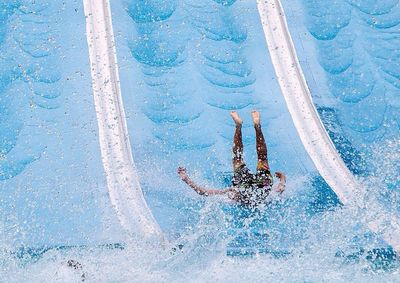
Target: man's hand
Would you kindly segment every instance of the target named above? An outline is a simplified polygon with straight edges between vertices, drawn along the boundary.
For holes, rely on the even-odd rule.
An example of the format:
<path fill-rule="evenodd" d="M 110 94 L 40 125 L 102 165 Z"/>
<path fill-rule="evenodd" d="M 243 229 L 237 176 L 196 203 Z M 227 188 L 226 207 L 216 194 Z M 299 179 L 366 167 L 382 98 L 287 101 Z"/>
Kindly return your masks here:
<path fill-rule="evenodd" d="M 280 181 L 277 187 L 276 186 L 276 191 L 280 193 L 282 193 L 285 189 L 286 177 L 284 173 L 279 171 L 275 173 L 275 175 Z"/>
<path fill-rule="evenodd" d="M 186 181 L 188 178 L 187 171 L 186 173 L 186 168 L 182 167 L 178 167 L 177 172 L 180 177 L 183 181 Z"/>
<path fill-rule="evenodd" d="M 286 177 L 284 173 L 279 171 L 275 173 L 275 176 L 281 180 L 282 181 L 286 181 Z"/>

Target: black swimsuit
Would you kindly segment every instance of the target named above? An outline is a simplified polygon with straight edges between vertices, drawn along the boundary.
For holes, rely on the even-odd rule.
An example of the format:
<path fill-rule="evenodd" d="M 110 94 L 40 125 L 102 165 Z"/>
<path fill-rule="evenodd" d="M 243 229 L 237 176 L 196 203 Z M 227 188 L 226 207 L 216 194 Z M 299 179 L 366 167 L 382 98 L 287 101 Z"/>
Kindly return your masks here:
<path fill-rule="evenodd" d="M 235 188 L 238 195 L 236 200 L 242 204 L 251 205 L 256 205 L 264 203 L 270 192 L 273 184 L 273 178 L 269 170 L 262 169 L 256 171 L 256 174 L 251 173 L 245 164 L 242 164 L 239 168 L 235 170 L 234 175 L 232 179 L 232 184 Z"/>

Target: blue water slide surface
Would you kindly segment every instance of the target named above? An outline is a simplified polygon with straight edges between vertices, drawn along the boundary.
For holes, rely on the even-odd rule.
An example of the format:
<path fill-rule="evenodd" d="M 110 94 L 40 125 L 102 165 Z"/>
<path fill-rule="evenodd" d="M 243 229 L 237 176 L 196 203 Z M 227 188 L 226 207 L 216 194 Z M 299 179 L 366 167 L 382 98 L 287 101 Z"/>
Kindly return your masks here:
<path fill-rule="evenodd" d="M 109 202 L 99 152 L 95 115 L 93 103 L 82 3 L 76 2 L 67 4 L 61 1 L 1 1 L 0 68 L 0 201 L 1 224 L 4 228 L 4 240 L 7 245 L 18 247 L 22 245 L 33 246 L 64 244 L 82 244 L 87 242 L 105 240 L 103 222 L 105 218 L 114 217 Z"/>

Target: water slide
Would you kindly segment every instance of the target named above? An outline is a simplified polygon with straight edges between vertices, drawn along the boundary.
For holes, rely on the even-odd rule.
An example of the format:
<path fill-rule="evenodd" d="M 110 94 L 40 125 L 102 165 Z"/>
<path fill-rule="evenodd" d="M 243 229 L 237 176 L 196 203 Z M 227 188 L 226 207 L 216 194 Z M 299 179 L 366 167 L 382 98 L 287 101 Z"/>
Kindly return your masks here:
<path fill-rule="evenodd" d="M 93 3 L 84 0 L 86 12 L 89 50 L 91 57 L 94 94 L 99 125 L 99 134 L 104 166 L 108 180 L 108 186 L 111 200 L 121 221 L 122 226 L 132 234 L 140 227 L 142 236 L 152 236 L 156 232 L 160 238 L 160 231 L 145 202 L 141 192 L 136 171 L 133 162 L 120 92 L 119 79 L 112 28 L 110 6 L 106 1 Z M 303 144 L 319 172 L 339 197 L 342 203 L 346 204 L 361 203 L 357 198 L 357 191 L 360 187 L 338 154 L 323 125 L 312 101 L 311 95 L 298 60 L 280 1 L 257 1 L 258 7 L 269 50 L 279 83 L 290 113 Z M 400 240 L 398 230 L 384 232 L 383 236 L 396 250 L 400 250 Z M 368 226 L 374 231 L 379 232 L 379 223 L 368 222 Z M 116 145 L 122 147 L 118 152 L 114 152 Z M 106 133 L 107 129 L 115 130 L 115 133 Z M 399 223 L 395 223 L 394 227 L 400 228 Z M 116 173 L 114 167 L 122 171 Z M 128 195 L 134 191 L 137 195 Z M 112 117 L 107 120 L 106 115 Z M 120 192 L 121 196 L 114 196 Z M 122 165 L 117 164 L 122 161 Z"/>
<path fill-rule="evenodd" d="M 3 3 L 1 41 L 2 54 L 0 122 L 2 126 L 0 147 L 1 215 L 0 230 L 5 232 L 0 240 L 1 277 L 19 281 L 74 280 L 81 278 L 80 268 L 72 269 L 66 264 L 71 258 L 81 263 L 87 277 L 97 281 L 163 281 L 195 280 L 199 281 L 332 280 L 396 280 L 396 259 L 387 243 L 396 248 L 396 238 L 386 237 L 396 230 L 396 195 L 396 170 L 389 161 L 396 157 L 395 140 L 383 146 L 374 142 L 398 137 L 391 117 L 396 106 L 396 90 L 385 84 L 386 105 L 373 108 L 379 118 L 384 112 L 386 122 L 379 124 L 377 118 L 365 119 L 361 110 L 370 111 L 366 103 L 383 101 L 378 98 L 379 75 L 390 84 L 395 84 L 389 64 L 385 65 L 385 75 L 374 71 L 376 82 L 370 97 L 360 90 L 352 92 L 354 102 L 337 103 L 329 94 L 337 94 L 343 99 L 346 84 L 357 88 L 360 70 L 371 78 L 363 65 L 353 57 L 353 65 L 347 69 L 349 58 L 330 59 L 321 51 L 328 46 L 333 54 L 352 48 L 346 33 L 351 33 L 371 17 L 379 18 L 375 32 L 381 37 L 383 47 L 389 50 L 386 55 L 371 47 L 378 61 L 392 53 L 390 47 L 396 35 L 388 23 L 395 24 L 398 6 L 393 3 L 333 3 L 335 10 L 321 2 L 283 1 L 291 36 L 315 104 L 306 103 L 299 106 L 317 110 L 331 139 L 321 138 L 329 146 L 326 151 L 304 140 L 281 89 L 276 61 L 269 57 L 255 2 L 239 1 L 112 1 L 111 8 L 116 51 L 111 37 L 88 38 L 94 42 L 104 40 L 105 45 L 88 45 L 86 30 L 93 18 L 84 16 L 82 2 L 21 1 Z M 250 166 L 255 164 L 254 139 L 249 113 L 254 108 L 261 110 L 263 130 L 267 139 L 272 170 L 286 170 L 289 178 L 286 193 L 264 212 L 249 211 L 217 199 L 202 199 L 182 184 L 176 176 L 176 167 L 183 164 L 197 182 L 214 187 L 229 185 L 231 143 L 233 124 L 227 113 L 235 108 L 244 119 L 245 158 Z M 335 183 L 349 180 L 331 178 L 335 169 L 327 173 L 311 157 L 310 149 L 331 153 L 330 140 L 334 142 L 342 158 L 354 174 L 361 166 L 352 162 L 366 158 L 386 160 L 381 169 L 387 171 L 384 188 L 376 190 L 379 179 L 371 170 L 359 176 L 364 186 L 366 180 L 375 186 L 367 189 L 371 198 L 378 192 L 378 199 L 352 206 L 352 192 L 348 198 Z M 141 250 L 144 243 L 136 238 L 151 233 L 159 240 L 159 225 L 165 238 L 176 246 L 172 249 Z M 92 81 L 93 62 L 117 62 L 117 55 L 121 90 L 115 68 L 106 68 L 104 73 L 117 83 L 103 85 L 97 73 Z M 117 105 L 109 109 L 93 91 L 92 82 L 100 85 L 95 91 L 104 91 Z M 107 162 L 123 162 L 118 175 L 108 175 Z M 99 123 L 108 119 L 99 112 L 118 113 L 110 129 Z M 91 7 L 104 15 L 110 15 L 108 4 L 102 1 Z M 330 24 L 340 12 L 344 22 L 352 10 L 351 24 Z M 106 17 L 97 28 L 111 30 L 111 19 Z M 338 26 L 345 30 L 332 40 L 327 32 L 336 31 Z M 134 239 L 127 245 L 121 226 Z M 374 149 L 371 141 L 379 148 L 371 158 L 366 154 Z M 122 191 L 114 189 L 121 179 L 125 185 Z M 118 146 L 108 148 L 107 141 L 116 142 Z M 357 51 L 344 54 L 361 54 L 359 46 L 354 45 Z M 133 182 L 126 184 L 122 176 L 128 176 Z M 318 116 L 311 115 L 311 121 L 319 122 Z M 368 227 L 367 223 L 378 223 L 379 227 Z M 350 119 L 353 112 L 361 122 Z M 325 132 L 317 123 L 317 133 Z M 361 95 L 367 98 L 354 103 Z M 96 47 L 112 47 L 102 51 Z M 317 113 L 305 110 L 304 115 Z"/>
<path fill-rule="evenodd" d="M 361 205 L 361 200 L 356 199 L 360 196 L 361 185 L 356 180 L 344 163 L 325 129 L 314 105 L 292 41 L 282 6 L 279 0 L 265 1 L 259 0 L 257 3 L 268 47 L 280 86 L 292 118 L 304 146 L 314 163 L 317 169 L 340 199 L 343 204 L 354 204 Z M 383 237 L 398 253 L 400 250 L 400 222 L 395 216 L 391 218 L 393 230 L 381 233 Z M 370 228 L 375 232 L 380 233 L 380 228 L 383 222 L 387 220 L 382 217 L 367 223 Z"/>
<path fill-rule="evenodd" d="M 125 118 L 126 120 L 121 94 L 112 23 L 109 1 L 93 1 L 89 0 L 83 2 L 87 24 L 87 36 L 91 66 L 91 71 L 93 86 L 93 92 L 99 129 L 99 139 L 103 165 L 107 179 L 107 185 L 111 202 L 123 228 L 133 237 L 140 239 L 148 238 L 154 240 L 162 241 L 161 231 L 154 219 L 144 199 L 141 189 L 133 159 Z"/>

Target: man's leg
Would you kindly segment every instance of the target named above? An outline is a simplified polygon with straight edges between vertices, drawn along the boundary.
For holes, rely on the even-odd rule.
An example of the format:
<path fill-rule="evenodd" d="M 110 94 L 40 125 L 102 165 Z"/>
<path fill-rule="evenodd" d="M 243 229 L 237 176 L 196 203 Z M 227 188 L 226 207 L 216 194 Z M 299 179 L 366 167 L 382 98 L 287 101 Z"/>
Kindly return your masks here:
<path fill-rule="evenodd" d="M 257 170 L 270 170 L 269 167 L 267 153 L 267 148 L 263 134 L 261 129 L 260 120 L 260 115 L 258 111 L 252 111 L 252 116 L 255 130 L 256 134 L 256 147 L 258 159 Z"/>
<path fill-rule="evenodd" d="M 231 111 L 231 116 L 235 123 L 236 128 L 235 131 L 233 142 L 233 149 L 232 147 L 233 155 L 233 160 L 232 158 L 234 172 L 235 171 L 243 165 L 244 163 L 242 158 L 243 152 L 242 131 L 241 133 L 242 124 L 242 120 L 239 116 L 236 111 Z"/>

